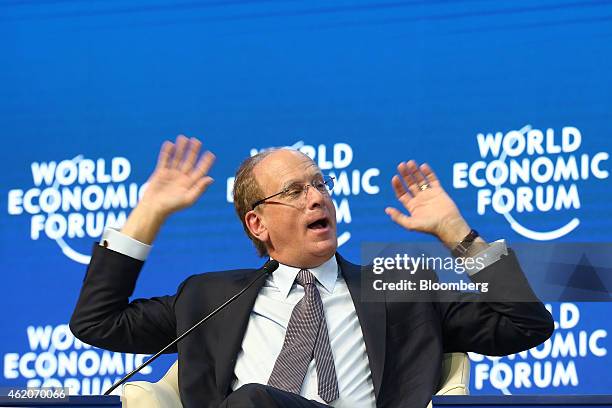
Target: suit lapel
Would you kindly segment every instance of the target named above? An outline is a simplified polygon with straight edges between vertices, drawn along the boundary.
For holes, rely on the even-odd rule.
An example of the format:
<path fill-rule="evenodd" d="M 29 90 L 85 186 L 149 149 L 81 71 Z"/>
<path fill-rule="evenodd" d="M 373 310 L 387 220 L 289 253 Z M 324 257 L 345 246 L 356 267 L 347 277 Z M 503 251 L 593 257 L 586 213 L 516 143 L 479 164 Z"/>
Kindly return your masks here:
<path fill-rule="evenodd" d="M 219 333 L 219 338 L 218 349 L 215 357 L 215 369 L 218 392 L 225 396 L 230 392 L 230 384 L 237 358 L 257 295 L 264 284 L 267 278 L 262 278 L 246 291 L 224 310 L 220 313 L 220 317 L 224 323 L 221 325 L 222 333 Z M 264 273 L 256 270 L 232 282 L 232 289 L 228 291 L 230 297 L 244 288 L 250 281 L 256 277 L 257 273 Z"/>
<path fill-rule="evenodd" d="M 339 265 L 350 292 L 357 314 L 363 334 L 369 361 L 374 387 L 375 395 L 378 398 L 384 370 L 386 337 L 386 305 L 384 301 L 374 302 L 363 302 L 361 295 L 361 267 L 350 263 L 342 258 L 338 253 L 336 255 Z"/>

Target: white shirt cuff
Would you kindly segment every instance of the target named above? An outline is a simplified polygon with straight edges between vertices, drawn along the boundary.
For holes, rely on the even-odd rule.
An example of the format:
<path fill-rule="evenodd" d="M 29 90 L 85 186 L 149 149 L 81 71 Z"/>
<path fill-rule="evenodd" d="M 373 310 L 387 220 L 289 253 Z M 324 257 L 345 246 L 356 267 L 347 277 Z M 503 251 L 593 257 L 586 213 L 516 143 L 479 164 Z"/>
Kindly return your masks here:
<path fill-rule="evenodd" d="M 475 263 L 473 268 L 466 268 L 468 275 L 471 276 L 475 274 L 481 270 L 491 265 L 501 259 L 501 255 L 506 255 L 508 254 L 506 242 L 503 238 L 492 243 L 486 248 L 474 255 L 472 255 L 472 258 L 480 258 L 481 262 Z"/>
<path fill-rule="evenodd" d="M 111 250 L 141 261 L 145 261 L 152 247 L 151 245 L 147 245 L 124 234 L 113 228 L 105 228 L 104 232 L 100 241 L 99 245 Z"/>

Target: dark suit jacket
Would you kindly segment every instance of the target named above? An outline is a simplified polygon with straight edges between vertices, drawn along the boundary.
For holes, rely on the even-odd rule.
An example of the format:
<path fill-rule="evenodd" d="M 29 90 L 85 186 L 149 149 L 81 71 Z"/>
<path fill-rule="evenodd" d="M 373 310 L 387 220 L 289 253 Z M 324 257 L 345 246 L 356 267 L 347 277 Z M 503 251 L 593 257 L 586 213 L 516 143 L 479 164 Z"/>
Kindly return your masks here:
<path fill-rule="evenodd" d="M 553 319 L 531 291 L 513 253 L 474 275 L 473 281 L 492 281 L 501 276 L 496 302 L 362 302 L 360 268 L 337 255 L 339 265 L 352 297 L 364 337 L 378 407 L 425 407 L 438 387 L 442 355 L 446 352 L 472 351 L 488 355 L 501 355 L 515 353 L 535 346 L 549 338 L 553 330 Z M 259 272 L 255 268 L 203 274 L 191 276 L 180 285 L 175 295 L 129 301 L 143 262 L 104 248 L 96 244 L 77 305 L 70 322 L 71 331 L 82 341 L 101 348 L 122 352 L 151 354 L 158 351 L 246 285 Z M 172 352 L 178 352 L 180 394 L 184 407 L 217 407 L 230 392 L 234 368 L 253 305 L 265 279 L 261 279 L 232 304 L 180 342 Z M 531 302 L 498 301 L 507 291 L 508 297 L 518 291 L 527 292 L 533 297 Z"/>

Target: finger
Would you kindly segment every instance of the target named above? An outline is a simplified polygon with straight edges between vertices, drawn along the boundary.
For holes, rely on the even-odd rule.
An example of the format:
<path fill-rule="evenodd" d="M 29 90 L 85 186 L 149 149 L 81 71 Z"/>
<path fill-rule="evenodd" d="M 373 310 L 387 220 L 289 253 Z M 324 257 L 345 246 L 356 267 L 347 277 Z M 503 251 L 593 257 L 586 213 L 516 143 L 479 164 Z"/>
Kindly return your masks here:
<path fill-rule="evenodd" d="M 415 180 L 416 180 L 417 186 L 417 187 L 421 192 L 420 187 L 428 182 L 427 181 L 427 180 L 420 170 L 420 168 L 416 162 L 417 161 L 412 161 L 408 164 L 411 177 Z"/>
<path fill-rule="evenodd" d="M 202 144 L 199 140 L 195 138 L 191 138 L 188 145 L 185 159 L 181 165 L 180 168 L 181 171 L 187 173 L 191 172 L 196 162 Z"/>
<path fill-rule="evenodd" d="M 171 159 L 174 149 L 174 144 L 169 141 L 164 141 L 160 150 L 159 156 L 158 157 L 157 168 L 167 168 Z"/>
<path fill-rule="evenodd" d="M 214 181 L 214 179 L 208 176 L 206 176 L 199 179 L 190 189 L 187 194 L 187 198 L 191 204 L 195 203 L 195 202 L 207 189 Z"/>
<path fill-rule="evenodd" d="M 427 163 L 423 163 L 420 167 L 421 172 L 425 175 L 427 179 L 427 183 L 428 183 L 432 186 L 434 186 L 439 187 L 440 185 L 439 179 L 435 173 Z"/>
<path fill-rule="evenodd" d="M 398 210 L 392 207 L 385 208 L 385 213 L 390 217 L 392 221 L 403 227 L 411 230 L 415 228 L 413 218 L 404 214 Z"/>
<path fill-rule="evenodd" d="M 196 167 L 192 170 L 191 176 L 194 180 L 198 180 L 207 175 L 214 162 L 216 158 L 214 154 L 210 151 L 206 151 L 200 158 Z"/>
<path fill-rule="evenodd" d="M 398 175 L 394 175 L 392 178 L 391 183 L 397 199 L 398 199 L 405 207 L 412 198 L 411 194 L 407 192 Z"/>
<path fill-rule="evenodd" d="M 419 190 L 416 179 L 412 176 L 412 172 L 411 166 L 415 166 L 414 160 L 412 160 L 408 162 L 402 162 L 398 165 L 397 169 L 408 188 L 411 194 L 414 196 L 418 194 Z"/>
<path fill-rule="evenodd" d="M 178 169 L 183 160 L 186 147 L 188 142 L 188 138 L 183 135 L 179 135 L 176 140 L 175 147 L 174 156 L 173 154 L 172 160 L 169 167 Z"/>

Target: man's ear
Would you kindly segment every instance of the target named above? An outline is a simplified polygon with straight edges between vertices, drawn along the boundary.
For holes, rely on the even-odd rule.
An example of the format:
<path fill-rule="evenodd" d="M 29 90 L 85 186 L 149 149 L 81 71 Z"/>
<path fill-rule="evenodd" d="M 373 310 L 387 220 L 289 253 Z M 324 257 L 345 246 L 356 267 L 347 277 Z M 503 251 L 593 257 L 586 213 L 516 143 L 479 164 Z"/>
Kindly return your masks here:
<path fill-rule="evenodd" d="M 263 242 L 266 242 L 268 238 L 268 231 L 261 217 L 255 210 L 250 210 L 245 216 L 245 223 L 250 233 L 259 240 Z"/>

